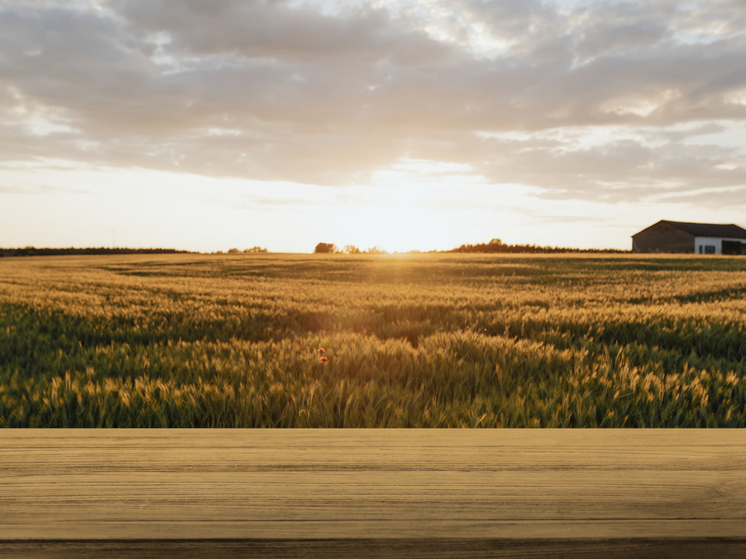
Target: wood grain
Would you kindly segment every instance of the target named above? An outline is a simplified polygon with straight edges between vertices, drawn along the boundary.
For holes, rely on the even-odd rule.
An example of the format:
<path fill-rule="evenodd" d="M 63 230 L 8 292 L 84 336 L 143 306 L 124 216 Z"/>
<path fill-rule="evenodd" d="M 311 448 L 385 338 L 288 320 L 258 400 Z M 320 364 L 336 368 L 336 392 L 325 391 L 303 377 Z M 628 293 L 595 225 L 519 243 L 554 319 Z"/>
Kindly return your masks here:
<path fill-rule="evenodd" d="M 0 555 L 24 557 L 96 556 L 136 557 L 148 549 L 163 556 L 199 556 L 199 549 L 220 549 L 224 557 L 348 556 L 370 556 L 546 557 L 562 554 L 616 557 L 662 557 L 662 550 L 681 548 L 679 557 L 717 549 L 718 556 L 746 556 L 746 432 L 733 430 L 47 430 L 5 430 L 0 435 Z"/>
<path fill-rule="evenodd" d="M 83 559 L 87 558 L 128 559 L 170 558 L 179 559 L 213 558 L 230 559 L 246 558 L 271 559 L 326 559 L 340 557 L 359 559 L 388 559 L 400 557 L 411 559 L 453 558 L 457 559 L 494 558 L 536 558 L 671 559 L 743 559 L 746 555 L 746 545 L 743 541 L 683 539 L 669 540 L 629 539 L 619 540 L 500 540 L 478 539 L 349 539 L 277 540 L 263 539 L 259 540 L 196 540 L 184 541 L 164 540 L 3 542 L 0 546 L 3 559 Z"/>

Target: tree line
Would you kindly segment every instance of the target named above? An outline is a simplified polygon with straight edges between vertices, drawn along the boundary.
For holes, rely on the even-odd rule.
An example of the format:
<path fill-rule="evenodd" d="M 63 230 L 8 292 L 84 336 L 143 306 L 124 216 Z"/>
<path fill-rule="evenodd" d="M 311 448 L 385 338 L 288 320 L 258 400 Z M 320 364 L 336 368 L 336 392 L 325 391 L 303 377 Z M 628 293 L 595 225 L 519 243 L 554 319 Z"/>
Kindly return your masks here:
<path fill-rule="evenodd" d="M 500 239 L 492 239 L 489 243 L 465 244 L 453 249 L 442 251 L 429 251 L 429 252 L 452 253 L 568 253 L 626 253 L 630 251 L 619 249 L 586 249 L 563 247 L 540 246 L 533 244 L 518 244 L 512 245 L 503 243 Z M 347 245 L 342 249 L 337 248 L 333 243 L 318 243 L 314 249 L 314 253 L 340 254 L 389 254 L 380 247 L 376 247 L 363 251 L 352 245 Z M 419 253 L 422 251 L 409 251 L 413 253 Z"/>
<path fill-rule="evenodd" d="M 533 244 L 517 244 L 515 245 L 505 244 L 499 239 L 492 239 L 489 243 L 471 244 L 466 244 L 459 247 L 443 252 L 454 253 L 626 253 L 631 251 L 619 249 L 585 249 L 565 247 L 560 247 L 540 246 Z"/>
<path fill-rule="evenodd" d="M 377 246 L 370 248 L 366 250 L 362 250 L 353 245 L 345 245 L 341 250 L 334 243 L 322 243 L 317 244 L 313 253 L 339 254 L 388 254 L 388 252 Z"/>
<path fill-rule="evenodd" d="M 165 248 L 139 248 L 135 249 L 129 248 L 94 247 L 80 248 L 38 248 L 30 246 L 25 248 L 7 249 L 0 248 L 0 257 L 7 256 L 46 256 L 69 255 L 111 255 L 134 254 L 161 254 L 180 253 L 191 254 L 195 252 L 190 251 Z"/>

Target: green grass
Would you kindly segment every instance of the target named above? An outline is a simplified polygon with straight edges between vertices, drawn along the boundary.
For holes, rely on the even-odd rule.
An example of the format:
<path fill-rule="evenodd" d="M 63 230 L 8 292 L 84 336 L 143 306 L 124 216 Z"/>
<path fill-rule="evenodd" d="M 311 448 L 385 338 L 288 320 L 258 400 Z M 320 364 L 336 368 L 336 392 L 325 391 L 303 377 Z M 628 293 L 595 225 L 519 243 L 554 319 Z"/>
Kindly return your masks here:
<path fill-rule="evenodd" d="M 0 426 L 15 427 L 739 427 L 746 425 L 746 258 L 597 255 L 412 255 L 408 256 L 270 255 L 244 256 L 161 255 L 9 258 L 0 260 Z M 324 347 L 327 363 L 319 363 L 318 347 Z"/>

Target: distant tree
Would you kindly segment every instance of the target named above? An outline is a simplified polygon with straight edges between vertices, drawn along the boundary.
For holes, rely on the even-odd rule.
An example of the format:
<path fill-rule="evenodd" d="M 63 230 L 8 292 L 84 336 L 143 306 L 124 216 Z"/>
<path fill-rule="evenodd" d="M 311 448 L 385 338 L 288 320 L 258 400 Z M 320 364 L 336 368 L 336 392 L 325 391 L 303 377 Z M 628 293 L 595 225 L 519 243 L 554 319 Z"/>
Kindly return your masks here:
<path fill-rule="evenodd" d="M 376 246 L 364 251 L 368 254 L 376 255 L 381 254 L 388 254 L 388 252 L 384 250 L 380 247 Z"/>
<path fill-rule="evenodd" d="M 360 249 L 356 247 L 353 245 L 345 245 L 343 252 L 346 254 L 359 254 L 361 253 Z"/>
<path fill-rule="evenodd" d="M 268 249 L 257 246 L 254 247 L 245 249 L 243 252 L 246 253 L 267 253 Z"/>
<path fill-rule="evenodd" d="M 314 253 L 333 253 L 337 252 L 337 246 L 332 243 L 318 243 L 315 248 Z"/>
<path fill-rule="evenodd" d="M 231 254 L 239 253 L 239 250 L 236 248 L 232 248 L 228 250 L 228 253 Z"/>
<path fill-rule="evenodd" d="M 499 246 L 502 245 L 502 241 L 500 239 L 494 238 L 488 243 L 491 245 L 495 245 Z"/>

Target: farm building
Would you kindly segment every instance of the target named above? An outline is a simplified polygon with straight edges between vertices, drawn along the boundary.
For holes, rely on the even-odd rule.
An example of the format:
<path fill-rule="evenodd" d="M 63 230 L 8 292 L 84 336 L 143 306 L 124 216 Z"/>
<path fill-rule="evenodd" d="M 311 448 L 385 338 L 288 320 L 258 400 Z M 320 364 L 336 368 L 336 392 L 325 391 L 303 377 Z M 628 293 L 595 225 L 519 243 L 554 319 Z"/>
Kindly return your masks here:
<path fill-rule="evenodd" d="M 651 253 L 656 252 L 671 253 L 719 254 L 732 255 L 746 254 L 746 229 L 733 224 L 712 224 L 680 222 L 662 220 L 632 236 L 632 250 L 636 253 Z"/>

